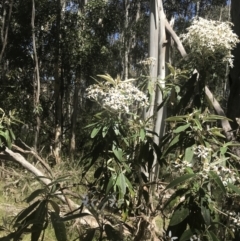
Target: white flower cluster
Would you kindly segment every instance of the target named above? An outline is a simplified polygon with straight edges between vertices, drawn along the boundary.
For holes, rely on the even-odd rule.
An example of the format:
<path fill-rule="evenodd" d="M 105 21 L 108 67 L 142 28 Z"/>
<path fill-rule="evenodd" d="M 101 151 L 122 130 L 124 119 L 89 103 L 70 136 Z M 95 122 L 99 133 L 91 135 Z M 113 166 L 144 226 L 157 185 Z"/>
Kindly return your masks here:
<path fill-rule="evenodd" d="M 198 156 L 196 157 L 200 157 L 207 158 L 208 156 L 211 152 L 211 148 L 208 148 L 202 145 L 197 145 L 199 146 L 194 147 L 194 154 Z"/>
<path fill-rule="evenodd" d="M 209 174 L 208 176 L 209 171 L 213 171 L 218 175 L 222 182 L 225 187 L 229 183 L 235 184 L 236 182 L 240 183 L 240 178 L 236 172 L 227 167 L 215 165 L 215 164 L 210 162 L 211 158 L 211 148 L 208 148 L 202 145 L 199 145 L 194 147 L 194 154 L 198 157 L 197 159 L 193 159 L 191 163 L 185 160 L 181 160 L 180 158 L 176 159 L 173 164 L 175 168 L 177 168 L 180 173 L 184 173 L 186 167 L 190 167 L 194 169 L 194 171 L 201 175 L 202 178 L 207 179 L 209 178 Z M 215 157 L 217 160 L 219 159 Z"/>
<path fill-rule="evenodd" d="M 195 235 L 194 234 L 191 238 L 190 236 L 190 241 L 201 241 L 199 236 Z"/>
<path fill-rule="evenodd" d="M 224 185 L 227 186 L 228 183 L 232 183 L 233 184 L 240 181 L 240 179 L 236 172 L 235 171 L 228 168 L 229 167 L 217 166 L 211 166 L 211 170 L 215 171 L 217 175 L 218 175 Z"/>
<path fill-rule="evenodd" d="M 94 84 L 87 88 L 86 90 L 87 94 L 87 98 L 93 99 L 94 100 L 101 104 L 103 108 L 107 109 L 113 112 L 120 112 L 129 113 L 130 111 L 130 106 L 134 107 L 132 106 L 135 104 L 139 104 L 138 108 L 139 107 L 145 107 L 149 105 L 148 99 L 147 96 L 131 83 L 129 82 L 120 81 L 114 85 L 108 82 L 106 82 L 102 84 Z"/>
<path fill-rule="evenodd" d="M 139 64 L 146 66 L 150 66 L 155 64 L 156 60 L 155 58 L 151 57 L 147 58 L 146 59 L 139 62 Z"/>
<path fill-rule="evenodd" d="M 233 211 L 231 212 L 232 211 L 227 211 L 226 213 L 231 221 L 232 221 L 233 225 L 237 227 L 238 228 L 240 228 L 240 213 L 237 213 Z"/>
<path fill-rule="evenodd" d="M 232 23 L 228 22 L 224 22 L 202 19 L 204 18 L 195 18 L 191 26 L 187 28 L 188 32 L 180 36 L 183 42 L 185 42 L 194 50 L 199 50 L 205 58 L 209 56 L 213 56 L 215 54 L 220 54 L 222 57 L 222 62 L 229 62 L 231 68 L 233 64 L 232 60 L 233 56 L 231 54 L 231 50 L 235 47 L 238 42 L 239 44 L 239 39 L 237 35 L 233 32 L 231 27 Z"/>

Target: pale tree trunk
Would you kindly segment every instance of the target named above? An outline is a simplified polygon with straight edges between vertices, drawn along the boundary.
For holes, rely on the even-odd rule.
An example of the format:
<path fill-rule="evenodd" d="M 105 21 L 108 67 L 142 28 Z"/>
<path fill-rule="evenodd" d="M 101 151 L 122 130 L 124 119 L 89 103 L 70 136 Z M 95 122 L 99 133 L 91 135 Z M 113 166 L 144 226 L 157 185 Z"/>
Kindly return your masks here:
<path fill-rule="evenodd" d="M 72 161 L 74 159 L 74 155 L 76 150 L 76 133 L 77 115 L 78 111 L 79 95 L 80 85 L 81 77 L 81 73 L 79 69 L 77 69 L 76 79 L 75 82 L 74 88 L 73 105 L 71 117 L 71 133 L 69 146 L 69 150 L 71 158 Z"/>
<path fill-rule="evenodd" d="M 161 0 L 158 0 L 159 23 L 159 27 L 158 58 L 158 84 L 162 89 L 165 87 L 166 63 L 165 65 L 166 49 L 166 39 L 165 22 L 166 18 L 163 9 L 163 5 Z M 166 116 L 166 112 L 165 107 L 163 107 L 158 111 L 157 110 L 156 115 L 154 119 L 154 131 L 158 136 L 154 135 L 154 142 L 158 145 L 159 145 L 159 141 L 162 136 L 163 136 L 164 132 L 165 125 L 164 121 Z M 158 177 L 159 173 L 159 165 L 157 161 L 157 157 L 156 154 L 154 160 L 153 165 L 153 169 L 151 175 L 150 181 L 156 181 Z M 155 110 L 162 102 L 163 101 L 161 88 L 157 87 L 156 91 L 155 106 Z M 154 184 L 152 187 L 152 192 L 154 192 L 155 186 Z"/>
<path fill-rule="evenodd" d="M 12 0 L 8 2 L 9 6 L 8 17 L 7 19 L 7 2 L 3 4 L 3 13 L 2 20 L 1 33 L 1 37 L 2 47 L 0 55 L 0 63 L 2 62 L 3 56 L 4 53 L 7 45 L 8 34 L 10 21 L 12 12 L 13 0 Z"/>
<path fill-rule="evenodd" d="M 125 0 L 124 3 L 125 11 L 125 15 L 124 32 L 123 40 L 124 42 L 124 74 L 124 80 L 126 80 L 128 79 L 128 75 L 129 69 L 128 70 L 129 60 L 129 38 L 128 34 L 129 28 L 129 6 L 129 0 Z"/>
<path fill-rule="evenodd" d="M 237 47 L 233 50 L 234 60 L 234 66 L 235 67 L 230 70 L 230 93 L 228 101 L 227 112 L 227 117 L 233 120 L 232 124 L 231 125 L 233 129 L 237 129 L 238 125 L 236 121 L 236 118 L 240 118 L 240 104 L 239 106 L 240 100 L 240 43 L 238 43 Z M 240 36 L 240 1 L 238 0 L 232 0 L 231 3 L 231 11 L 232 21 L 234 25 L 233 29 L 235 33 L 239 36 Z"/>
<path fill-rule="evenodd" d="M 150 71 L 149 75 L 150 79 L 149 81 L 149 85 L 151 85 L 152 93 L 150 93 L 151 98 L 150 99 L 150 106 L 148 110 L 144 113 L 144 119 L 146 120 L 152 116 L 153 116 L 154 111 L 155 97 L 155 90 L 157 78 L 158 70 L 158 52 L 159 32 L 159 18 L 157 8 L 157 0 L 150 0 L 150 23 L 149 44 L 149 57 L 151 60 Z"/>
<path fill-rule="evenodd" d="M 34 93 L 34 105 L 36 120 L 35 133 L 33 146 L 36 152 L 37 150 L 39 135 L 40 127 L 41 123 L 40 116 L 40 105 L 39 101 L 40 93 L 40 81 L 39 68 L 37 52 L 36 46 L 35 29 L 35 0 L 32 0 L 32 16 L 31 20 L 32 32 L 32 38 L 33 48 L 35 67 L 33 79 Z"/>

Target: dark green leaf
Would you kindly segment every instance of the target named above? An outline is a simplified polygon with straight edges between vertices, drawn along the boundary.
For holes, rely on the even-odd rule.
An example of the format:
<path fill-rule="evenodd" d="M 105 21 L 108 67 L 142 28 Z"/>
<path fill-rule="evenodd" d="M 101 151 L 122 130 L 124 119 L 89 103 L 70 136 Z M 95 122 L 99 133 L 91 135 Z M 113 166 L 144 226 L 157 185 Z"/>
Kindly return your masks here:
<path fill-rule="evenodd" d="M 105 226 L 105 230 L 108 240 L 114 241 L 118 241 L 123 240 L 122 235 L 122 233 L 112 227 L 111 225 L 107 224 Z"/>
<path fill-rule="evenodd" d="M 92 228 L 93 229 L 89 229 L 86 231 L 86 235 L 85 236 L 80 238 L 81 241 L 92 241 L 93 240 L 95 235 L 96 229 Z"/>
<path fill-rule="evenodd" d="M 38 200 L 25 209 L 18 214 L 16 219 L 15 224 L 19 223 L 21 221 L 27 217 L 38 205 L 40 202 L 40 200 Z"/>
<path fill-rule="evenodd" d="M 236 194 L 240 195 L 240 189 L 236 186 L 230 183 L 228 183 L 228 187 L 233 190 Z"/>
<path fill-rule="evenodd" d="M 91 215 L 88 213 L 77 213 L 79 214 L 74 214 L 70 216 L 61 217 L 60 220 L 64 222 L 67 221 L 75 219 L 80 218 Z"/>
<path fill-rule="evenodd" d="M 97 168 L 97 169 L 94 173 L 94 178 L 98 179 L 102 173 L 103 171 L 103 167 L 101 167 Z"/>
<path fill-rule="evenodd" d="M 49 202 L 54 210 L 55 212 L 55 213 L 59 215 L 60 211 L 59 205 L 55 202 L 53 200 L 49 200 Z"/>
<path fill-rule="evenodd" d="M 189 239 L 193 236 L 193 232 L 189 229 L 187 231 L 186 229 L 180 238 L 180 240 L 178 241 L 186 241 L 191 240 Z"/>
<path fill-rule="evenodd" d="M 207 226 L 209 226 L 211 222 L 210 210 L 209 209 L 207 205 L 205 204 L 207 203 L 202 202 L 201 205 L 201 213 L 204 220 Z"/>
<path fill-rule="evenodd" d="M 58 214 L 54 212 L 51 212 L 50 214 L 52 223 L 55 233 L 55 235 L 57 239 L 57 241 L 66 241 L 67 239 L 66 233 L 66 229 L 64 224 L 62 220 L 60 220 L 60 218 Z"/>
<path fill-rule="evenodd" d="M 178 127 L 177 129 L 173 130 L 173 133 L 178 133 L 183 132 L 188 128 L 190 127 L 191 123 L 188 123 L 184 125 Z"/>
<path fill-rule="evenodd" d="M 209 240 L 212 241 L 220 241 L 215 234 L 211 231 L 207 231 Z"/>
<path fill-rule="evenodd" d="M 47 214 L 47 201 L 45 200 L 43 200 L 39 205 L 37 209 L 36 210 L 35 221 L 36 221 L 32 226 L 32 228 L 31 241 L 37 241 L 39 238 L 44 227 L 45 218 Z"/>
<path fill-rule="evenodd" d="M 171 218 L 170 223 L 169 225 L 172 226 L 176 225 L 180 223 L 184 220 L 189 216 L 189 209 L 183 206 L 181 206 L 177 208 L 174 212 Z"/>
<path fill-rule="evenodd" d="M 190 179 L 196 175 L 197 174 L 186 174 L 182 176 L 177 178 L 170 183 L 166 188 L 167 189 L 172 188 L 181 183 L 189 179 Z"/>
<path fill-rule="evenodd" d="M 224 195 L 226 192 L 226 191 L 225 187 L 222 182 L 218 175 L 214 172 L 212 170 L 211 172 L 210 170 L 209 175 L 216 183 L 219 187 L 223 193 Z"/>
<path fill-rule="evenodd" d="M 172 146 L 179 142 L 180 134 L 179 134 L 175 136 L 171 141 L 169 145 L 170 148 Z"/>
<path fill-rule="evenodd" d="M 34 191 L 29 195 L 30 196 L 26 198 L 25 200 L 28 204 L 29 203 L 32 201 L 41 194 L 45 193 L 45 189 L 38 189 Z"/>

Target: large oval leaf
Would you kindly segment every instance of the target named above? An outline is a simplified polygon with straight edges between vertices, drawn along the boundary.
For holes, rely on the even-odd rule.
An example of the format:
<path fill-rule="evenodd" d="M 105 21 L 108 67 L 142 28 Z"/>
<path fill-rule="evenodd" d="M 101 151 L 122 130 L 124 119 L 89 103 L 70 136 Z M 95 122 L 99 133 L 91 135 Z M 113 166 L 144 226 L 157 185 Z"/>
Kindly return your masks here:
<path fill-rule="evenodd" d="M 180 223 L 184 220 L 189 216 L 189 209 L 183 206 L 180 206 L 179 208 L 175 210 L 171 218 L 170 223 L 169 225 L 172 226 L 176 225 Z"/>
<path fill-rule="evenodd" d="M 189 229 L 187 231 L 186 229 L 180 238 L 180 240 L 178 241 L 184 241 L 191 240 L 189 239 L 193 236 L 193 232 Z"/>

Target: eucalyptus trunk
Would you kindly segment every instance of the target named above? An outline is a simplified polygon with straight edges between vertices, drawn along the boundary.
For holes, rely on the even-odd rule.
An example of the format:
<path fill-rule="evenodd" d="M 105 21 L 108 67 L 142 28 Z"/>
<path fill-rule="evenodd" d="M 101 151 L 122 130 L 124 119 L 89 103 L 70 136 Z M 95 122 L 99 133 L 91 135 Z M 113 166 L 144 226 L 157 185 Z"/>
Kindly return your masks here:
<path fill-rule="evenodd" d="M 163 136 L 164 132 L 165 124 L 164 125 L 165 113 L 165 109 L 164 107 L 157 111 L 157 107 L 161 104 L 163 100 L 162 91 L 161 89 L 164 89 L 165 85 L 165 81 L 166 69 L 165 65 L 166 57 L 166 35 L 165 24 L 166 18 L 163 9 L 163 5 L 161 0 L 158 0 L 158 14 L 159 28 L 158 35 L 159 33 L 158 48 L 158 66 L 157 64 L 158 69 L 157 84 L 155 100 L 154 113 L 155 111 L 154 126 L 154 132 L 158 135 L 154 135 L 154 142 L 158 145 L 159 145 L 159 141 L 162 136 Z M 157 158 L 155 154 L 153 165 L 153 169 L 149 180 L 153 182 L 157 180 L 159 173 L 159 163 L 157 162 Z M 152 188 L 152 192 L 156 191 L 155 190 L 155 185 L 153 185 Z"/>
<path fill-rule="evenodd" d="M 159 20 L 157 2 L 159 0 L 150 0 L 150 23 L 149 44 L 149 58 L 151 59 L 149 69 L 150 69 L 149 78 L 149 85 L 151 85 L 152 93 L 150 93 L 151 98 L 150 99 L 150 105 L 149 109 L 145 112 L 145 117 L 144 115 L 145 120 L 153 116 L 154 111 L 155 99 L 155 90 L 158 72 L 158 51 L 159 31 Z"/>
<path fill-rule="evenodd" d="M 34 93 L 34 106 L 36 119 L 35 130 L 34 142 L 33 145 L 36 152 L 37 150 L 38 143 L 40 128 L 41 123 L 40 116 L 40 105 L 39 101 L 40 93 L 40 81 L 39 68 L 37 51 L 36 46 L 35 27 L 35 11 L 36 13 L 35 6 L 35 0 L 32 0 L 32 16 L 31 20 L 32 32 L 32 42 L 33 46 L 34 60 L 35 66 L 33 79 Z"/>
<path fill-rule="evenodd" d="M 238 124 L 237 123 L 236 118 L 240 118 L 240 104 L 239 106 L 240 100 L 240 43 L 238 43 L 237 47 L 233 50 L 234 60 L 234 66 L 230 71 L 230 93 L 228 101 L 227 110 L 227 117 L 233 120 L 232 124 L 231 125 L 233 129 L 237 129 L 238 128 Z M 233 25 L 234 23 L 233 29 L 235 33 L 239 36 L 240 36 L 240 1 L 238 0 L 232 0 L 231 3 L 231 14 Z"/>
<path fill-rule="evenodd" d="M 71 133 L 69 146 L 69 150 L 72 161 L 74 158 L 75 153 L 76 149 L 76 133 L 77 115 L 78 111 L 79 95 L 80 86 L 81 76 L 80 71 L 78 68 L 74 87 L 73 104 L 72 112 L 71 117 Z"/>
<path fill-rule="evenodd" d="M 61 35 L 60 31 L 61 27 L 61 18 L 63 17 L 63 13 L 62 9 L 65 8 L 65 1 L 57 0 L 57 13 L 56 22 L 55 43 L 55 51 L 54 72 L 54 77 L 55 81 L 54 84 L 55 106 L 55 134 L 53 151 L 55 158 L 56 164 L 60 163 L 61 159 L 60 156 L 61 148 L 62 128 L 63 130 L 62 124 L 63 126 L 62 119 L 62 112 L 63 94 L 62 90 L 63 88 L 62 69 L 61 69 L 60 48 L 60 43 Z"/>

